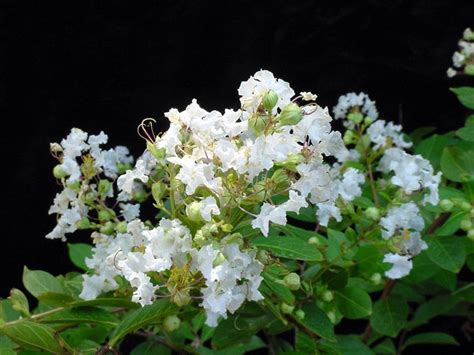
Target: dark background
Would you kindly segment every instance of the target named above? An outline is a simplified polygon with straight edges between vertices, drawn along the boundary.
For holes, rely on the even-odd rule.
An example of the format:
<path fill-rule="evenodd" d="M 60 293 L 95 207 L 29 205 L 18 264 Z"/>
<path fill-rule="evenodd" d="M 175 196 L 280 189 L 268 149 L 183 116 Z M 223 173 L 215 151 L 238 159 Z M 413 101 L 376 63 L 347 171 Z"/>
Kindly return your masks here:
<path fill-rule="evenodd" d="M 3 197 L 2 210 L 1 297 L 6 297 L 11 287 L 19 287 L 23 265 L 56 273 L 67 272 L 72 266 L 67 257 L 67 246 L 59 241 L 46 240 L 44 236 L 54 227 L 55 219 L 46 213 L 58 188 L 50 172 L 55 163 L 48 153 L 48 142 L 59 141 L 74 125 L 94 134 L 102 130 L 109 134 L 111 144 L 126 144 L 137 156 L 144 146 L 134 131 L 144 117 L 156 117 L 165 128 L 163 113 L 171 107 L 182 109 L 194 98 L 207 110 L 239 106 L 237 90 L 240 83 L 261 68 L 270 69 L 278 77 L 290 82 L 295 91 L 311 91 L 319 95 L 318 103 L 332 107 L 340 95 L 353 90 L 367 92 L 377 103 L 382 118 L 402 122 L 408 131 L 427 125 L 437 126 L 440 132 L 461 126 L 465 113 L 447 87 L 465 84 L 465 78 L 448 80 L 445 73 L 464 27 L 474 26 L 474 1 L 395 0 L 391 1 L 234 1 L 149 1 L 141 7 L 118 1 L 99 2 L 90 0 L 77 2 L 19 2 L 0 14 L 6 24 L 0 47 L 2 57 L 0 95 L 5 108 L 2 118 L 2 157 Z"/>

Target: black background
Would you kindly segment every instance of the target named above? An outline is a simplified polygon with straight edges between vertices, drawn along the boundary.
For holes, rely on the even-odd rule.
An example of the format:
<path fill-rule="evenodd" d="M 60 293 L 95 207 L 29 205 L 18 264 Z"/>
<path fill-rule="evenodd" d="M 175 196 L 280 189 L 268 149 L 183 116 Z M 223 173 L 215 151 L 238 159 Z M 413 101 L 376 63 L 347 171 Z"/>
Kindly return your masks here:
<path fill-rule="evenodd" d="M 445 73 L 464 27 L 474 26 L 474 1 L 395 0 L 391 1 L 217 1 L 149 1 L 132 7 L 128 1 L 79 1 L 18 3 L 0 14 L 7 27 L 2 33 L 1 99 L 6 108 L 2 115 L 2 174 L 3 180 L 1 270 L 1 296 L 6 297 L 11 287 L 21 287 L 22 265 L 55 273 L 67 272 L 71 268 L 65 243 L 43 239 L 55 224 L 54 218 L 46 213 L 58 188 L 50 174 L 54 163 L 48 152 L 49 142 L 59 141 L 74 125 L 94 134 L 102 130 L 108 133 L 112 144 L 125 144 L 137 155 L 143 150 L 143 143 L 135 133 L 136 126 L 144 117 L 156 117 L 166 129 L 163 113 L 173 106 L 183 110 L 193 97 L 207 110 L 239 106 L 237 91 L 239 83 L 261 68 L 268 69 L 291 84 L 295 91 L 311 91 L 318 94 L 320 105 L 334 106 L 339 95 L 353 90 L 366 92 L 377 101 L 382 118 L 402 122 L 408 131 L 420 126 L 436 125 L 441 132 L 461 126 L 465 113 L 447 87 L 465 84 L 467 79 L 448 80 Z"/>

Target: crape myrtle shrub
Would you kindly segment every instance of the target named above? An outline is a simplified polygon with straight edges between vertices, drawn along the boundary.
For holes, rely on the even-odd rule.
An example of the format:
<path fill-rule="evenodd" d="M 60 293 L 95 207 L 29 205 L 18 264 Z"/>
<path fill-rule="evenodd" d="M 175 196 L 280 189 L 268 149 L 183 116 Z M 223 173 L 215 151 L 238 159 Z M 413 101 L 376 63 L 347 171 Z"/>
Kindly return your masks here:
<path fill-rule="evenodd" d="M 474 299 L 474 284 L 467 282 L 474 265 L 474 115 L 468 116 L 464 127 L 441 136 L 426 129 L 420 129 L 407 136 L 399 125 L 380 119 L 375 103 L 366 93 L 349 93 L 341 96 L 332 111 L 317 104 L 317 96 L 309 91 L 296 93 L 287 82 L 262 69 L 240 84 L 238 91 L 241 107 L 222 112 L 205 110 L 194 99 L 184 110 L 172 109 L 165 113 L 170 125 L 166 132 L 157 134 L 153 127 L 154 119 L 144 119 L 137 131 L 147 149 L 136 160 L 124 146 L 108 147 L 106 133 L 90 134 L 74 127 L 63 141 L 49 145 L 51 153 L 58 162 L 52 173 L 61 187 L 49 212 L 57 217 L 57 225 L 45 238 L 67 241 L 69 255 L 77 270 L 56 277 L 45 271 L 24 269 L 24 288 L 39 301 L 33 309 L 23 291 L 12 289 L 9 299 L 0 301 L 0 342 L 2 353 L 118 353 L 128 338 L 143 339 L 131 352 L 135 354 L 176 352 L 240 354 L 261 348 L 273 353 L 394 354 L 420 344 L 458 345 L 461 340 L 448 333 L 418 330 L 439 315 L 465 317 L 467 333 Z M 466 29 L 447 76 L 474 75 L 474 35 Z M 474 87 L 451 88 L 466 108 L 474 111 Z M 366 324 L 360 332 L 345 335 L 335 331 L 335 326 L 359 320 Z M 90 231 L 91 244 L 74 242 L 74 231 Z M 342 133 L 332 127 L 335 120 L 341 122 Z"/>

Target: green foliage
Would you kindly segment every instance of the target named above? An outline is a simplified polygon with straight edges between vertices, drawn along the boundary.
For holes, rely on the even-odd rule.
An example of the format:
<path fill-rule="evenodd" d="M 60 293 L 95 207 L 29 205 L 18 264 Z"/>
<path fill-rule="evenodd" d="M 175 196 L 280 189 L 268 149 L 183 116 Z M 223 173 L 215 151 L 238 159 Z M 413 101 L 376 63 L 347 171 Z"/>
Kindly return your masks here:
<path fill-rule="evenodd" d="M 450 90 L 455 93 L 460 102 L 466 107 L 470 109 L 474 109 L 474 88 L 472 87 L 460 87 L 456 88 L 451 88 Z"/>

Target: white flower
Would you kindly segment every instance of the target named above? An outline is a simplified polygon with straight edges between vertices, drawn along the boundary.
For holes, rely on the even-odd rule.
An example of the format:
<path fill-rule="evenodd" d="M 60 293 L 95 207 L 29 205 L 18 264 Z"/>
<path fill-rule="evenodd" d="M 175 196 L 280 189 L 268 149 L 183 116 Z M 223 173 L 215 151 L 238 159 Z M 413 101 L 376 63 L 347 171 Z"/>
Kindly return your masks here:
<path fill-rule="evenodd" d="M 398 279 L 408 275 L 413 267 L 413 264 L 410 256 L 405 256 L 389 253 L 384 256 L 383 262 L 394 264 L 393 265 L 390 270 L 386 271 L 385 275 L 391 279 Z"/>
<path fill-rule="evenodd" d="M 73 159 L 81 155 L 83 151 L 87 150 L 89 147 L 86 142 L 88 134 L 77 128 L 73 128 L 70 133 L 66 138 L 61 141 L 61 145 L 63 149 L 64 156 Z"/>
<path fill-rule="evenodd" d="M 364 184 L 365 180 L 364 174 L 353 168 L 348 168 L 343 174 L 342 181 L 338 185 L 338 190 L 337 188 L 338 193 L 341 197 L 344 202 L 350 202 L 355 198 L 361 195 L 362 191 L 359 185 Z"/>
<path fill-rule="evenodd" d="M 453 61 L 453 65 L 458 68 L 461 68 L 463 65 L 466 58 L 464 55 L 459 52 L 456 51 L 453 55 L 452 59 Z"/>
<path fill-rule="evenodd" d="M 378 120 L 370 125 L 368 129 L 367 128 L 367 133 L 372 143 L 374 143 L 374 149 L 379 149 L 383 147 L 388 144 L 390 140 L 395 147 L 402 148 L 408 148 L 412 146 L 412 142 L 406 142 L 403 138 L 401 133 L 402 127 L 401 125 L 396 125 L 391 122 L 387 122 L 383 120 Z"/>
<path fill-rule="evenodd" d="M 264 203 L 261 208 L 259 215 L 251 222 L 252 227 L 255 229 L 259 228 L 264 236 L 268 236 L 269 228 L 269 223 L 271 222 L 282 225 L 285 225 L 287 222 L 285 209 L 280 206 L 275 206 L 268 203 Z"/>
<path fill-rule="evenodd" d="M 62 164 L 60 165 L 62 170 L 68 175 L 67 182 L 70 183 L 78 182 L 81 176 L 81 172 L 80 167 L 75 158 L 70 157 L 72 156 L 66 156 L 65 154 Z"/>
<path fill-rule="evenodd" d="M 301 95 L 303 100 L 306 101 L 315 101 L 317 99 L 317 95 L 314 94 L 310 92 L 300 92 L 300 96 Z"/>
<path fill-rule="evenodd" d="M 277 108 L 282 108 L 291 102 L 291 99 L 295 94 L 287 82 L 280 79 L 276 79 L 272 73 L 266 70 L 260 70 L 252 76 L 246 81 L 241 83 L 238 92 L 241 97 L 240 100 L 243 109 L 250 112 L 254 112 L 260 103 L 263 97 L 269 90 L 273 90 L 278 96 L 278 101 L 273 110 L 275 114 Z"/>
<path fill-rule="evenodd" d="M 139 180 L 145 184 L 148 180 L 148 176 L 150 172 L 146 167 L 146 161 L 143 159 L 139 159 L 136 164 L 133 170 L 127 170 L 125 174 L 118 177 L 117 184 L 118 188 L 129 194 L 132 194 L 133 186 L 135 180 Z"/>
<path fill-rule="evenodd" d="M 294 212 L 298 214 L 299 214 L 299 210 L 308 206 L 305 196 L 304 196 L 293 190 L 289 190 L 289 199 L 282 206 L 283 209 L 287 212 Z"/>
<path fill-rule="evenodd" d="M 119 204 L 123 218 L 128 222 L 132 221 L 139 217 L 140 211 L 140 204 L 126 204 L 122 203 L 120 204 Z"/>
<path fill-rule="evenodd" d="M 447 76 L 450 78 L 451 78 L 457 75 L 457 71 L 451 68 L 448 68 L 447 72 Z"/>
<path fill-rule="evenodd" d="M 362 92 L 358 94 L 353 92 L 345 94 L 339 97 L 337 105 L 333 109 L 334 117 L 337 119 L 341 119 L 346 118 L 348 114 L 350 109 L 354 108 L 358 108 L 364 115 L 369 117 L 375 120 L 378 118 L 378 112 L 374 101 L 371 100 L 368 95 Z M 348 123 L 353 123 L 348 121 L 344 121 Z"/>
<path fill-rule="evenodd" d="M 219 215 L 220 211 L 218 206 L 214 197 L 210 196 L 200 201 L 201 207 L 200 213 L 202 217 L 205 221 L 210 222 L 212 218 L 212 215 Z"/>
<path fill-rule="evenodd" d="M 418 208 L 414 202 L 410 202 L 401 205 L 398 207 L 392 207 L 387 213 L 387 215 L 380 220 L 380 224 L 382 227 L 382 236 L 384 239 L 388 239 L 397 233 L 397 231 L 407 229 L 419 232 L 424 228 L 424 221 L 420 214 L 420 212 Z"/>
<path fill-rule="evenodd" d="M 404 253 L 414 256 L 420 254 L 421 252 L 422 251 L 427 249 L 428 247 L 427 243 L 421 239 L 421 236 L 419 232 L 410 232 L 407 240 L 406 238 L 403 242 Z"/>
<path fill-rule="evenodd" d="M 318 203 L 317 205 L 318 209 L 316 213 L 318 220 L 319 224 L 323 226 L 327 226 L 330 218 L 335 218 L 339 223 L 342 219 L 342 215 L 341 217 L 340 209 L 333 204 L 331 203 Z"/>

